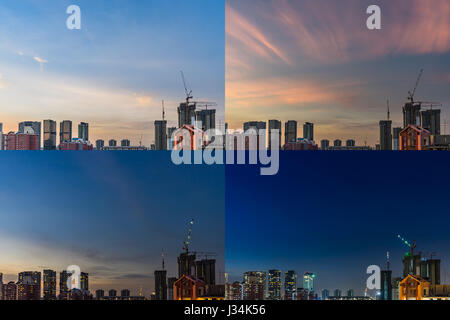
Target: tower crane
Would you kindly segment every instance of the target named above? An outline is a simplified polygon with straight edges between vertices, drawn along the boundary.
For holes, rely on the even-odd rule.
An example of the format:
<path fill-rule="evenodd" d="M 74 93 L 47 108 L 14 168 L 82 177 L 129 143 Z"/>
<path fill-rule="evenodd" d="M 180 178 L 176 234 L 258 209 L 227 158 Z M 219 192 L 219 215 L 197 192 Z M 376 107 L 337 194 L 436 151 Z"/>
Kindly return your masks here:
<path fill-rule="evenodd" d="M 416 241 L 412 241 L 414 242 L 412 244 L 399 235 L 397 237 L 406 245 L 410 248 L 411 252 L 411 256 L 413 257 L 414 255 L 414 250 L 416 247 Z"/>
<path fill-rule="evenodd" d="M 410 100 L 413 105 L 414 101 L 414 97 L 416 90 L 418 86 L 424 70 L 422 69 L 421 69 L 418 77 L 416 81 L 415 86 L 412 92 L 410 90 L 408 93 L 408 100 Z"/>
<path fill-rule="evenodd" d="M 192 90 L 190 89 L 188 89 L 185 78 L 183 71 L 180 71 L 184 87 L 186 96 L 186 103 L 189 104 L 190 100 L 193 99 Z"/>
<path fill-rule="evenodd" d="M 191 219 L 189 223 L 189 227 L 187 237 L 185 243 L 184 241 L 184 245 L 183 249 L 186 253 L 187 256 L 189 252 L 189 245 L 191 241 L 192 228 L 194 223 L 194 219 Z"/>

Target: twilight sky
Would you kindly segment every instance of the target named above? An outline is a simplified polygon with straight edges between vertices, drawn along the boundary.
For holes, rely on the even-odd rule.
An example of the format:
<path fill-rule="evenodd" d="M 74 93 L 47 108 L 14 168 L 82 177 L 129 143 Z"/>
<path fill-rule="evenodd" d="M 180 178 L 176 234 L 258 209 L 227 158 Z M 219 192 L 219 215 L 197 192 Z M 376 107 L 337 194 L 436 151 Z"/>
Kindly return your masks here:
<path fill-rule="evenodd" d="M 217 253 L 217 273 L 222 276 L 224 271 L 224 222 L 225 218 L 224 189 L 224 166 L 193 165 L 176 166 L 171 164 L 170 153 L 158 152 L 129 152 L 69 153 L 9 152 L 0 156 L 0 165 L 3 169 L 0 181 L 0 272 L 4 274 L 4 281 L 17 281 L 17 273 L 21 271 L 41 271 L 47 267 L 60 272 L 74 263 L 90 275 L 90 289 L 94 291 L 99 288 L 120 290 L 128 287 L 135 296 L 142 285 L 145 295 L 150 296 L 154 286 L 153 271 L 161 268 L 161 250 L 165 250 L 165 261 L 168 276 L 177 276 L 177 256 L 182 250 L 190 219 L 194 219 L 191 250 Z"/>
<path fill-rule="evenodd" d="M 398 0 L 394 1 L 378 0 L 227 0 L 226 9 L 226 115 L 230 128 L 242 128 L 242 123 L 251 120 L 297 120 L 301 125 L 307 121 L 315 123 L 315 139 L 355 139 L 358 145 L 378 143 L 379 137 L 378 121 L 386 118 L 386 100 L 390 98 L 392 126 L 400 126 L 402 122 L 401 108 L 405 101 L 409 90 L 413 88 L 420 69 L 424 68 L 424 74 L 416 93 L 417 100 L 440 102 L 444 104 L 441 122 L 450 121 L 450 3 L 446 0 Z M 382 30 L 373 31 L 366 29 L 367 6 L 378 3 L 382 12 Z"/>
<path fill-rule="evenodd" d="M 260 176 L 256 166 L 226 166 L 226 267 L 231 280 L 242 281 L 244 271 L 266 271 L 270 269 L 295 270 L 300 275 L 307 271 L 317 273 L 316 286 L 319 293 L 322 289 L 341 289 L 343 293 L 352 288 L 357 296 L 362 294 L 367 279 L 366 268 L 375 263 L 384 269 L 386 265 L 386 252 L 390 251 L 393 278 L 402 275 L 401 257 L 409 249 L 396 238 L 398 233 L 410 241 L 417 240 L 416 252 L 421 251 L 427 258 L 433 251 L 435 257 L 441 258 L 441 281 L 450 285 L 450 235 L 447 231 L 450 225 L 448 205 L 449 166 L 450 154 L 445 152 L 429 153 L 356 152 L 344 153 L 311 153 L 281 152 L 280 157 L 280 172 L 274 176 Z"/>
<path fill-rule="evenodd" d="M 154 142 L 153 121 L 161 118 L 161 100 L 165 100 L 168 126 L 177 125 L 176 107 L 186 97 L 179 70 L 184 71 L 188 84 L 197 100 L 218 102 L 218 118 L 224 118 L 224 41 L 224 3 L 220 1 L 201 0 L 190 2 L 181 0 L 165 1 L 118 0 L 76 1 L 81 9 L 82 22 L 81 30 L 67 30 L 66 25 L 66 8 L 75 1 L 63 0 L 22 0 L 18 1 L 2 1 L 0 6 L 0 122 L 4 122 L 4 131 L 17 131 L 17 122 L 25 120 L 41 121 L 50 118 L 59 122 L 66 119 L 72 120 L 74 124 L 74 137 L 78 136 L 76 126 L 81 120 L 90 123 L 90 140 L 114 138 L 119 141 L 128 137 L 136 146 L 141 137 L 146 146 Z"/>

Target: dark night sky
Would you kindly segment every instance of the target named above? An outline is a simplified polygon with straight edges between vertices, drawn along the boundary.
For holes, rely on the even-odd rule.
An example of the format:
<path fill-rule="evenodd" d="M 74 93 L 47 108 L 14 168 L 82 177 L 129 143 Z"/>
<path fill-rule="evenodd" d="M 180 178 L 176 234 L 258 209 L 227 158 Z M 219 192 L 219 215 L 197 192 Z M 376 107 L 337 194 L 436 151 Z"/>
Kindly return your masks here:
<path fill-rule="evenodd" d="M 279 175 L 273 176 L 259 176 L 259 168 L 246 166 L 227 166 L 226 189 L 227 221 L 226 225 L 227 267 L 231 280 L 242 280 L 242 273 L 249 270 L 292 269 L 300 274 L 309 271 L 317 273 L 316 288 L 333 290 L 339 288 L 343 290 L 354 289 L 356 295 L 361 294 L 365 286 L 367 265 L 375 264 L 385 267 L 386 251 L 390 251 L 393 276 L 401 276 L 401 257 L 408 249 L 396 238 L 398 233 L 409 240 L 417 240 L 417 250 L 426 253 L 437 252 L 441 262 L 442 280 L 450 284 L 450 235 L 448 231 L 450 223 L 448 190 L 450 173 L 450 153 L 350 152 L 286 152 L 281 154 Z"/>

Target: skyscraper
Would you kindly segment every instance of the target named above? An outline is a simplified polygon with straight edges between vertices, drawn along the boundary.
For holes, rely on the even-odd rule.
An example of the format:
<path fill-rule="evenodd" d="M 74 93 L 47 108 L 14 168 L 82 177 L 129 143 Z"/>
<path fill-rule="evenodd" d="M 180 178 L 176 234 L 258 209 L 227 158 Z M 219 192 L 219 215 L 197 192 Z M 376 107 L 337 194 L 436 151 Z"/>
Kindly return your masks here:
<path fill-rule="evenodd" d="M 105 294 L 104 290 L 100 289 L 99 289 L 95 291 L 95 295 L 97 300 L 99 300 L 103 298 Z"/>
<path fill-rule="evenodd" d="M 3 300 L 17 300 L 17 285 L 12 281 L 8 283 L 3 285 Z"/>
<path fill-rule="evenodd" d="M 121 140 L 121 147 L 129 147 L 131 143 L 130 140 L 126 139 L 122 139 L 124 140 Z"/>
<path fill-rule="evenodd" d="M 89 277 L 88 273 L 81 272 L 80 277 L 80 289 L 83 290 L 89 290 Z"/>
<path fill-rule="evenodd" d="M 168 150 L 173 150 L 174 146 L 173 133 L 178 129 L 175 127 L 169 127 L 167 130 L 167 144 Z"/>
<path fill-rule="evenodd" d="M 305 122 L 303 126 L 303 136 L 306 140 L 307 139 L 311 141 L 314 141 L 314 124 L 309 122 Z"/>
<path fill-rule="evenodd" d="M 270 151 L 272 148 L 271 137 L 272 139 L 272 130 L 278 130 L 278 147 L 281 148 L 281 138 L 282 130 L 281 125 L 282 127 L 281 121 L 277 120 L 269 120 L 268 125 L 268 143 Z"/>
<path fill-rule="evenodd" d="M 335 139 L 333 143 L 334 147 L 341 147 L 342 145 L 342 141 L 339 139 Z"/>
<path fill-rule="evenodd" d="M 266 147 L 265 135 L 266 131 L 266 122 L 260 121 L 250 121 L 244 123 L 243 128 L 244 132 L 247 132 L 254 131 L 254 134 L 256 134 L 256 138 L 255 140 L 256 146 L 252 146 L 250 142 L 250 138 L 249 137 L 245 137 L 245 149 L 248 150 L 259 150 L 260 148 L 260 140 L 264 150 Z M 261 130 L 261 134 L 260 136 L 260 132 Z"/>
<path fill-rule="evenodd" d="M 168 300 L 173 300 L 174 298 L 174 284 L 178 279 L 175 277 L 170 277 L 167 282 L 168 284 Z"/>
<path fill-rule="evenodd" d="M 243 295 L 243 300 L 265 300 L 266 282 L 266 273 L 259 271 L 244 272 Z"/>
<path fill-rule="evenodd" d="M 205 131 L 206 131 L 210 129 L 215 129 L 216 127 L 216 118 L 215 120 L 216 110 L 214 109 L 206 109 L 204 110 L 196 111 L 196 115 L 197 121 L 201 121 L 202 125 L 202 128 L 199 128 Z"/>
<path fill-rule="evenodd" d="M 157 270 L 154 272 L 155 282 L 155 299 L 158 300 L 167 300 L 167 282 L 166 278 L 167 272 L 166 270 Z"/>
<path fill-rule="evenodd" d="M 355 144 L 355 140 L 351 139 L 347 139 L 349 140 L 346 140 L 346 146 L 349 147 L 354 147 L 356 143 Z"/>
<path fill-rule="evenodd" d="M 167 121 L 165 120 L 157 120 L 154 122 L 155 132 L 155 149 L 158 150 L 167 150 L 167 131 L 166 126 L 167 128 Z"/>
<path fill-rule="evenodd" d="M 56 129 L 56 121 L 50 120 L 45 120 L 43 121 L 44 131 L 44 140 L 43 142 L 44 146 L 44 150 L 56 150 L 57 141 L 56 140 L 56 134 L 57 136 Z"/>
<path fill-rule="evenodd" d="M 111 297 L 116 297 L 117 295 L 117 291 L 115 289 L 111 289 L 110 291 L 109 289 L 108 296 Z"/>
<path fill-rule="evenodd" d="M 289 142 L 296 142 L 297 140 L 297 121 L 293 120 L 290 120 L 285 123 L 285 144 L 287 144 Z"/>
<path fill-rule="evenodd" d="M 441 127 L 440 118 L 441 110 L 437 109 L 432 109 L 423 111 L 420 112 L 421 122 L 421 126 L 429 131 L 430 131 L 431 135 L 440 135 L 440 125 Z"/>
<path fill-rule="evenodd" d="M 188 103 L 190 104 L 184 103 L 180 103 L 180 104 L 177 111 L 178 111 L 178 126 L 180 129 L 183 125 L 188 124 L 186 125 L 191 125 L 195 124 L 196 119 L 196 115 L 195 111 L 197 106 L 193 103 Z"/>
<path fill-rule="evenodd" d="M 380 297 L 379 295 L 380 300 L 392 300 L 392 271 L 390 270 L 382 270 L 380 275 L 381 277 L 380 282 L 381 280 L 381 284 Z"/>
<path fill-rule="evenodd" d="M 314 290 L 314 282 L 316 275 L 313 273 L 309 272 L 305 272 L 303 276 L 303 289 L 309 290 L 307 291 L 309 292 L 313 292 Z"/>
<path fill-rule="evenodd" d="M 56 271 L 50 270 L 44 270 L 43 273 L 43 295 L 44 300 L 56 300 L 56 292 L 57 288 L 56 281 Z"/>
<path fill-rule="evenodd" d="M 89 127 L 88 123 L 82 122 L 78 125 L 78 138 L 81 139 L 85 141 L 89 141 Z"/>
<path fill-rule="evenodd" d="M 65 120 L 60 123 L 60 143 L 73 140 L 72 139 L 72 121 L 69 120 Z"/>
<path fill-rule="evenodd" d="M 329 290 L 325 289 L 323 289 L 322 292 L 322 300 L 327 300 L 329 296 Z"/>
<path fill-rule="evenodd" d="M 179 256 L 177 260 L 178 262 L 178 278 L 180 278 L 184 275 L 186 275 L 190 276 L 195 275 L 195 268 L 196 254 L 194 253 L 188 253 L 184 252 L 179 255 Z"/>
<path fill-rule="evenodd" d="M 349 289 L 347 292 L 347 297 L 354 297 L 354 290 L 353 289 Z"/>
<path fill-rule="evenodd" d="M 121 292 L 120 296 L 126 298 L 126 297 L 130 297 L 131 294 L 129 289 L 122 289 Z"/>
<path fill-rule="evenodd" d="M 297 272 L 292 270 L 290 270 L 285 272 L 285 279 L 284 283 L 285 295 L 285 300 L 294 300 L 297 286 Z"/>
<path fill-rule="evenodd" d="M 420 276 L 430 281 L 431 285 L 439 285 L 440 283 L 440 260 L 438 259 L 425 259 L 420 262 Z"/>
<path fill-rule="evenodd" d="M 116 147 L 117 145 L 117 141 L 113 139 L 110 139 L 108 145 L 111 147 Z"/>
<path fill-rule="evenodd" d="M 342 293 L 340 289 L 335 289 L 334 292 L 334 297 L 341 297 L 342 295 Z"/>
<path fill-rule="evenodd" d="M 268 299 L 271 300 L 281 300 L 281 271 L 279 270 L 269 270 L 268 275 Z"/>
<path fill-rule="evenodd" d="M 405 104 L 402 111 L 403 111 L 403 128 L 405 128 L 409 125 L 415 125 L 419 126 L 420 124 L 420 114 L 421 104 L 419 103 L 410 103 L 410 102 Z"/>
<path fill-rule="evenodd" d="M 402 128 L 398 127 L 394 128 L 393 129 L 393 150 L 399 150 L 399 143 L 400 131 L 402 131 Z"/>
<path fill-rule="evenodd" d="M 41 122 L 31 121 L 25 121 L 19 123 L 19 128 L 18 132 L 21 133 L 27 133 L 26 130 L 27 127 L 33 129 L 33 133 L 37 135 L 38 135 L 38 145 L 40 150 L 41 144 Z"/>
<path fill-rule="evenodd" d="M 104 146 L 104 140 L 100 139 L 98 140 L 96 140 L 96 149 L 98 150 L 102 150 L 102 149 Z"/>
<path fill-rule="evenodd" d="M 215 285 L 215 268 L 216 260 L 212 259 L 201 259 L 203 260 L 196 261 L 196 276 L 197 278 L 202 280 L 208 285 Z"/>
<path fill-rule="evenodd" d="M 392 150 L 392 131 L 391 126 L 392 128 L 392 121 L 390 120 L 382 120 L 379 122 L 380 130 L 380 146 L 381 150 Z"/>
<path fill-rule="evenodd" d="M 321 150 L 327 150 L 329 148 L 330 142 L 329 140 L 325 139 L 323 140 L 321 140 Z"/>
<path fill-rule="evenodd" d="M 61 272 L 60 273 L 60 279 L 59 283 L 60 291 L 59 299 L 62 300 L 67 300 L 70 292 L 69 288 L 67 283 L 69 278 L 71 275 L 71 273 L 70 273 L 65 270 Z"/>
<path fill-rule="evenodd" d="M 41 273 L 34 271 L 25 271 L 18 274 L 17 291 L 17 300 L 40 300 L 41 284 Z"/>

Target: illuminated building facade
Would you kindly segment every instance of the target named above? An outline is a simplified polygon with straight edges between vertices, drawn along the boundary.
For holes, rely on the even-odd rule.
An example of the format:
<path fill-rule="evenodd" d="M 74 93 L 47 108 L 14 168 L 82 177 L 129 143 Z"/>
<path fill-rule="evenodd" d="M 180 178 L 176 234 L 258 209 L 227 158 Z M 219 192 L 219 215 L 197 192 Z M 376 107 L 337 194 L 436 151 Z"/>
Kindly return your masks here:
<path fill-rule="evenodd" d="M 297 272 L 293 270 L 290 270 L 285 272 L 285 276 L 284 287 L 285 292 L 284 294 L 285 300 L 294 300 L 297 286 L 297 281 L 298 275 L 297 277 Z"/>
<path fill-rule="evenodd" d="M 281 300 L 281 271 L 279 270 L 269 270 L 268 273 L 268 299 L 271 300 Z"/>
<path fill-rule="evenodd" d="M 266 273 L 261 271 L 252 271 L 244 273 L 243 294 L 243 300 L 265 300 L 266 284 Z"/>

